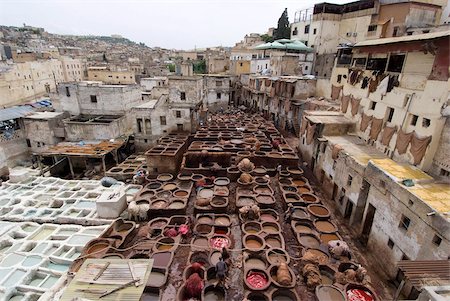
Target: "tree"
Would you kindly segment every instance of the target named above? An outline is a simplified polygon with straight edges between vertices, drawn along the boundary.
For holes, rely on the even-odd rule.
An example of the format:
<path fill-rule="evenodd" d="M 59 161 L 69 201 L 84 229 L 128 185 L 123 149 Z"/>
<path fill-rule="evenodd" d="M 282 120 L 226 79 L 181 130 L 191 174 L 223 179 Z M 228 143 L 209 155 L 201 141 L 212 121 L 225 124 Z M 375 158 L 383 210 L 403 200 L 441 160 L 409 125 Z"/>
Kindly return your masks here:
<path fill-rule="evenodd" d="M 269 34 L 265 34 L 261 35 L 261 39 L 266 43 L 275 41 L 274 40 L 274 37 L 272 36 L 267 35 Z"/>
<path fill-rule="evenodd" d="M 278 21 L 278 25 L 274 32 L 274 40 L 283 39 L 289 39 L 290 37 L 290 26 L 288 18 L 287 8 L 285 8 L 284 12 L 283 12 Z"/>

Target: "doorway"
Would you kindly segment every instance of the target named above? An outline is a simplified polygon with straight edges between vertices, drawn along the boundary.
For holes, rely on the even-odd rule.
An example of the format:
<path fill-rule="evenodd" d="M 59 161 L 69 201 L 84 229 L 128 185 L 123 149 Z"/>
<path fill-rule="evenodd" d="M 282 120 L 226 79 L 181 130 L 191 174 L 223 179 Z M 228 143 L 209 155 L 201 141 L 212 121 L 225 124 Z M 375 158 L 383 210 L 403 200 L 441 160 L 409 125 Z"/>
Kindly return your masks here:
<path fill-rule="evenodd" d="M 369 203 L 369 205 L 364 223 L 364 224 L 360 239 L 363 245 L 366 246 L 368 241 L 371 230 L 373 223 L 374 216 L 376 211 L 376 209 L 373 205 Z"/>
<path fill-rule="evenodd" d="M 345 210 L 344 217 L 345 219 L 349 219 L 351 217 L 353 210 L 353 203 L 348 199 L 347 198 L 347 202 Z"/>

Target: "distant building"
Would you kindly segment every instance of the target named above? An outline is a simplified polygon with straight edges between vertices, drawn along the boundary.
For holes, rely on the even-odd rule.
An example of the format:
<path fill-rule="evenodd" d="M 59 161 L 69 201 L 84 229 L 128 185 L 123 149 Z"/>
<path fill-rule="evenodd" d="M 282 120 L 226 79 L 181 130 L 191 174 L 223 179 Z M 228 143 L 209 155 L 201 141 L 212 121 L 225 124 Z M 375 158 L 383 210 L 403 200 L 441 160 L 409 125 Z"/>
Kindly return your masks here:
<path fill-rule="evenodd" d="M 112 84 L 112 85 L 116 84 L 120 85 L 123 84 L 127 85 L 128 84 L 135 84 L 135 74 L 133 71 L 129 71 L 111 70 L 107 67 L 89 67 L 87 71 L 87 81 L 100 81 L 106 84 Z"/>

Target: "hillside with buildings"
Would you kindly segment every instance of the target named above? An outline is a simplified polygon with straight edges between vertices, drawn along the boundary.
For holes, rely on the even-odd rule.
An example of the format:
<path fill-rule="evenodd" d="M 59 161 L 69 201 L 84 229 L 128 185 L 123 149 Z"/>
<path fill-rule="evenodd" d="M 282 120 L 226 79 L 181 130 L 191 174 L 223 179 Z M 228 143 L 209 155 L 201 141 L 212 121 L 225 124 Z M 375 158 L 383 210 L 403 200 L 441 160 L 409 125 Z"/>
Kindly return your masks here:
<path fill-rule="evenodd" d="M 183 50 L 149 47 L 120 36 L 93 36 L 55 35 L 35 26 L 0 26 L 0 300 L 184 300 L 304 301 L 448 300 L 450 288 L 450 27 L 448 2 L 443 0 L 412 1 L 362 0 L 342 4 L 320 3 L 295 13 L 290 23 L 285 9 L 276 26 L 265 33 L 248 33 L 233 46 Z"/>

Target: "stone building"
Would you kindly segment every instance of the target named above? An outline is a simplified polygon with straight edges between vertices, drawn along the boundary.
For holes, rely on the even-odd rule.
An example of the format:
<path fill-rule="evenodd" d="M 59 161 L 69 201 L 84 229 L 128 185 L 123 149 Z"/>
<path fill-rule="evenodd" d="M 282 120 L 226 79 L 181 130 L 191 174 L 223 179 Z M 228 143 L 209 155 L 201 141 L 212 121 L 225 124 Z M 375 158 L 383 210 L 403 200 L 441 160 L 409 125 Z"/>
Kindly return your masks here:
<path fill-rule="evenodd" d="M 17 105 L 32 101 L 36 101 L 54 91 L 58 83 L 66 81 L 78 81 L 83 78 L 84 70 L 84 64 L 82 60 L 78 59 L 74 59 L 67 57 L 62 57 L 58 59 L 37 60 L 20 63 L 0 63 L 0 105 L 4 107 L 8 106 Z"/>
<path fill-rule="evenodd" d="M 230 76 L 222 75 L 211 75 L 204 75 L 205 97 L 204 106 L 208 108 L 208 110 L 213 111 L 213 112 L 221 109 L 226 110 L 230 102 L 231 96 L 231 83 Z"/>
<path fill-rule="evenodd" d="M 23 118 L 24 128 L 26 135 L 27 144 L 31 151 L 32 152 L 38 152 L 42 147 L 55 145 L 65 139 L 65 132 L 63 120 L 68 117 L 69 113 L 59 112 L 51 112 L 48 111 L 44 112 L 38 112 L 28 115 Z"/>
<path fill-rule="evenodd" d="M 121 70 L 112 70 L 107 67 L 89 67 L 87 71 L 87 81 L 100 81 L 106 84 L 135 84 L 135 74 L 133 71 Z"/>
<path fill-rule="evenodd" d="M 347 117 L 359 124 L 355 131 L 359 136 L 396 161 L 413 164 L 425 171 L 429 171 L 436 153 L 447 116 L 444 116 L 443 109 L 448 105 L 449 93 L 448 83 L 449 77 L 449 40 L 450 32 L 435 32 L 426 34 L 366 41 L 355 44 L 351 56 L 346 58 L 338 57 L 331 80 L 334 94 L 332 98 L 342 97 L 342 110 Z"/>
<path fill-rule="evenodd" d="M 108 85 L 97 82 L 90 82 L 84 81 L 75 83 L 65 83 L 58 85 L 57 93 L 52 94 L 52 100 L 54 108 L 58 111 L 64 111 L 68 112 L 72 115 L 123 115 L 136 105 L 142 103 L 141 88 L 137 85 Z"/>
<path fill-rule="evenodd" d="M 306 45 L 313 48 L 316 54 L 314 68 L 314 74 L 325 78 L 330 78 L 336 53 L 340 45 L 343 51 L 351 51 L 345 47 L 365 40 L 399 36 L 412 34 L 415 28 L 439 25 L 442 8 L 446 6 L 446 0 L 422 1 L 394 1 L 372 0 L 363 0 L 342 4 L 320 3 L 311 8 L 296 12 L 295 19 L 291 26 L 291 38 L 304 41 Z"/>

